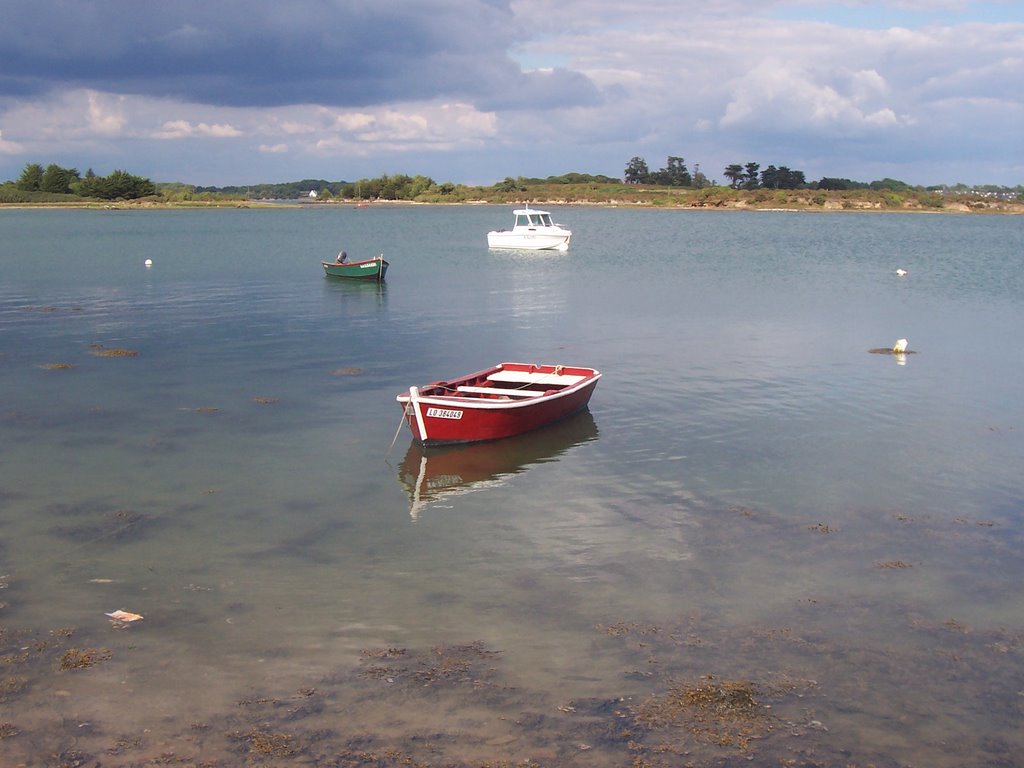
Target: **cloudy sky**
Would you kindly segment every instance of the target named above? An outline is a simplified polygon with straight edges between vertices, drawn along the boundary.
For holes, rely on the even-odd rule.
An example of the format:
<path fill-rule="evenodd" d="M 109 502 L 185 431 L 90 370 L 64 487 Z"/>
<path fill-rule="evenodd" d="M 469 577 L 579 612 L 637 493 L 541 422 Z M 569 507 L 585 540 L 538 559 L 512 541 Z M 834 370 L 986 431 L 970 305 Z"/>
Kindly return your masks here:
<path fill-rule="evenodd" d="M 672 154 L 719 182 L 727 164 L 757 162 L 802 170 L 810 181 L 828 175 L 864 181 L 892 177 L 914 184 L 1023 184 L 1024 180 L 1024 0 L 93 0 L 0 0 L 0 181 L 17 178 L 27 163 L 54 164 L 105 175 L 116 168 L 157 180 L 222 185 L 323 178 L 334 181 L 403 173 L 468 184 L 491 184 L 509 176 L 545 176 L 577 171 L 621 177 L 630 158 L 640 155 L 654 171 Z"/>

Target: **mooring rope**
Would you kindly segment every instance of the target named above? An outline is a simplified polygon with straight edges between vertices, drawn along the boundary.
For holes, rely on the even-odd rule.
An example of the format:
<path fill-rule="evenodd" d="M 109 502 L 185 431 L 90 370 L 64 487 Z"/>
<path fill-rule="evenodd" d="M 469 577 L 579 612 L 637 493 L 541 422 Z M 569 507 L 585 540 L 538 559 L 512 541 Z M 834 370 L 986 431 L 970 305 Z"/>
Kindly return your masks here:
<path fill-rule="evenodd" d="M 385 461 L 387 459 L 393 449 L 406 417 L 406 406 L 403 405 L 403 412 L 394 436 L 388 449 L 385 455 Z"/>

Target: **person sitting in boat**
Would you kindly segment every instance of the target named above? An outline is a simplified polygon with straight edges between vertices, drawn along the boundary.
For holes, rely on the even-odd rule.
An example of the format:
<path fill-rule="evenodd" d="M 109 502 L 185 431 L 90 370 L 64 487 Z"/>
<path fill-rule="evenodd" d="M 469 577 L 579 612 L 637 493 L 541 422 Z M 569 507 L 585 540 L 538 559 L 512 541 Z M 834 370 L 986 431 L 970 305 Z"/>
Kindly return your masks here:
<path fill-rule="evenodd" d="M 341 250 L 338 255 L 336 261 L 337 264 L 343 264 L 347 259 L 347 254 L 345 250 Z"/>

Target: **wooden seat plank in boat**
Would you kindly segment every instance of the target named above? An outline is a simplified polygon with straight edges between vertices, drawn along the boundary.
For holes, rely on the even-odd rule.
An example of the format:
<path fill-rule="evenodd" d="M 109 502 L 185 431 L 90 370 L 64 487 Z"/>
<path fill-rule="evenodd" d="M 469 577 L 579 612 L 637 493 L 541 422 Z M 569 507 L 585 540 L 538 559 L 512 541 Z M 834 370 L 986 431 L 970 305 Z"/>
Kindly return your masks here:
<path fill-rule="evenodd" d="M 488 387 L 468 386 L 465 385 L 457 387 L 457 391 L 466 393 L 479 394 L 490 394 L 514 397 L 534 397 L 543 395 L 545 392 L 537 391 L 497 388 L 495 387 Z"/>
<path fill-rule="evenodd" d="M 487 379 L 491 381 L 507 383 L 534 384 L 568 386 L 575 384 L 587 378 L 586 376 L 565 374 L 545 373 L 530 371 L 501 370 L 488 375 Z"/>

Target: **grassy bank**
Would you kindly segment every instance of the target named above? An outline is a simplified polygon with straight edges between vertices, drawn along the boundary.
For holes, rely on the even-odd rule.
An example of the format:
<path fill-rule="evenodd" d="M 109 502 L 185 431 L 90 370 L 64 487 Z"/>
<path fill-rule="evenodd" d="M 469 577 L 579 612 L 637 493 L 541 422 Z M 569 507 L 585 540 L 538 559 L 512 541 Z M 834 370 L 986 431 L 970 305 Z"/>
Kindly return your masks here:
<path fill-rule="evenodd" d="M 977 213 L 1024 213 L 1024 200 L 1010 200 L 974 194 L 947 194 L 925 191 L 896 192 L 869 190 L 832 191 L 820 190 L 736 190 L 726 187 L 710 187 L 699 190 L 622 184 L 618 185 L 542 185 L 515 192 L 493 192 L 483 197 L 483 202 L 502 203 L 589 204 L 667 208 L 820 210 L 825 211 L 899 211 Z"/>
<path fill-rule="evenodd" d="M 824 190 L 736 190 L 726 187 L 692 189 L 638 185 L 589 183 L 585 184 L 533 184 L 512 190 L 456 185 L 442 193 L 432 189 L 409 200 L 362 200 L 334 198 L 301 201 L 305 205 L 371 204 L 387 203 L 456 204 L 607 205 L 613 206 L 673 209 L 852 211 L 879 211 L 1024 214 L 1024 200 L 977 194 L 961 194 L 908 190 L 898 192 L 879 190 L 828 191 Z M 0 207 L 68 207 L 108 209 L 243 207 L 273 207 L 283 205 L 280 201 L 257 200 L 222 194 L 188 195 L 179 190 L 130 201 L 98 201 L 67 195 L 49 195 L 31 193 L 0 195 Z"/>

